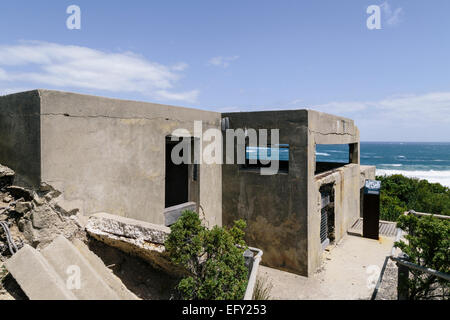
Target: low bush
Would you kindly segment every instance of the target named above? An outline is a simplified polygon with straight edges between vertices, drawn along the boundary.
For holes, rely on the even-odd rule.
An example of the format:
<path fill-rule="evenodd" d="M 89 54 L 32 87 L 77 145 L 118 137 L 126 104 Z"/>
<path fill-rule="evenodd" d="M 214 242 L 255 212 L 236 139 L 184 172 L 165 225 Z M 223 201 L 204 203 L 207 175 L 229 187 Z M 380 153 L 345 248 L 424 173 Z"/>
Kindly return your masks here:
<path fill-rule="evenodd" d="M 242 220 L 236 221 L 232 228 L 227 228 L 215 226 L 211 229 L 206 228 L 202 223 L 197 213 L 190 211 L 185 211 L 177 222 L 171 226 L 171 232 L 165 244 L 166 249 L 173 262 L 183 267 L 189 272 L 189 276 L 184 277 L 178 284 L 176 288 L 180 298 L 188 300 L 236 300 L 243 299 L 247 285 L 248 273 L 243 254 L 247 247 L 244 241 L 244 230 L 247 224 Z"/>

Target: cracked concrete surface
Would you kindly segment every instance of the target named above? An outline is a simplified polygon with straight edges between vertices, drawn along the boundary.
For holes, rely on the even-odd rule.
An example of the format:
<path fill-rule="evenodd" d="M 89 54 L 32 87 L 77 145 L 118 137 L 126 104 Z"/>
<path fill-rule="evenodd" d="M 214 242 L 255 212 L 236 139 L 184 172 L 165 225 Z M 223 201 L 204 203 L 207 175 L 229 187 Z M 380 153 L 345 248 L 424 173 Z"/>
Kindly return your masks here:
<path fill-rule="evenodd" d="M 377 282 L 378 276 L 377 270 L 381 271 L 386 257 L 390 252 L 395 238 L 381 238 L 379 241 L 348 235 L 339 243 L 328 251 L 324 251 L 325 259 L 320 271 L 309 277 L 305 277 L 263 266 L 259 267 L 259 276 L 266 277 L 272 282 L 273 286 L 271 293 L 271 299 L 278 300 L 368 300 L 371 298 L 374 288 L 367 285 L 372 281 Z"/>

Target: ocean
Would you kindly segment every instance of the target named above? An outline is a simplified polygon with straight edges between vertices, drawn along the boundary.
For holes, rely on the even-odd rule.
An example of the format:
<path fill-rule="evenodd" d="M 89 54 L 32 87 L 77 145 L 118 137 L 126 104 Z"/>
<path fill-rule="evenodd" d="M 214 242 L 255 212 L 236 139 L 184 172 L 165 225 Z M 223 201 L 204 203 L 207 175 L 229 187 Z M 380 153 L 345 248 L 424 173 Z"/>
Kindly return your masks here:
<path fill-rule="evenodd" d="M 437 182 L 450 188 L 450 142 L 446 143 L 387 142 L 361 142 L 360 160 L 362 165 L 374 165 L 377 169 L 377 175 L 384 175 L 401 174 L 410 177 L 415 177 L 421 179 L 425 179 L 432 183 Z M 317 145 L 316 152 L 317 161 L 342 162 L 348 161 L 348 145 Z"/>

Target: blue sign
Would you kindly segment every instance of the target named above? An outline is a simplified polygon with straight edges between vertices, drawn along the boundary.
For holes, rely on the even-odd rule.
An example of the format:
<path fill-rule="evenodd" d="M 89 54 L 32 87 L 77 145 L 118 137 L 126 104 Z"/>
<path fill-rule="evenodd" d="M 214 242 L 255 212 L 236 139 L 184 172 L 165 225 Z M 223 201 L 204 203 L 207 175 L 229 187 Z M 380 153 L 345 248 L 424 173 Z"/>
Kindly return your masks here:
<path fill-rule="evenodd" d="M 364 193 L 367 194 L 379 195 L 380 193 L 381 185 L 381 181 L 375 180 L 366 180 L 365 182 Z"/>

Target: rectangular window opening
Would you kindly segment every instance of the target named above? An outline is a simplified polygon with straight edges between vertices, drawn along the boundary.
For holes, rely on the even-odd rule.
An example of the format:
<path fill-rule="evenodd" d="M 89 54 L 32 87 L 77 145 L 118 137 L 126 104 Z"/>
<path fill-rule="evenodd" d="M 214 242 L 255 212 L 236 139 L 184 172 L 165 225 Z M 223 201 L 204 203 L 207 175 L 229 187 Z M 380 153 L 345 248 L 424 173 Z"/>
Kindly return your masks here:
<path fill-rule="evenodd" d="M 254 170 L 259 172 L 260 168 L 265 168 L 274 167 L 274 164 L 271 162 L 278 161 L 278 173 L 288 173 L 289 169 L 289 144 L 279 144 L 277 145 L 269 145 L 265 147 L 250 146 L 246 145 L 245 150 L 245 164 L 241 166 L 241 170 Z"/>
<path fill-rule="evenodd" d="M 349 144 L 317 144 L 316 147 L 316 168 L 315 173 L 316 175 L 327 171 L 333 170 L 346 165 L 352 163 L 351 154 L 351 149 Z"/>

